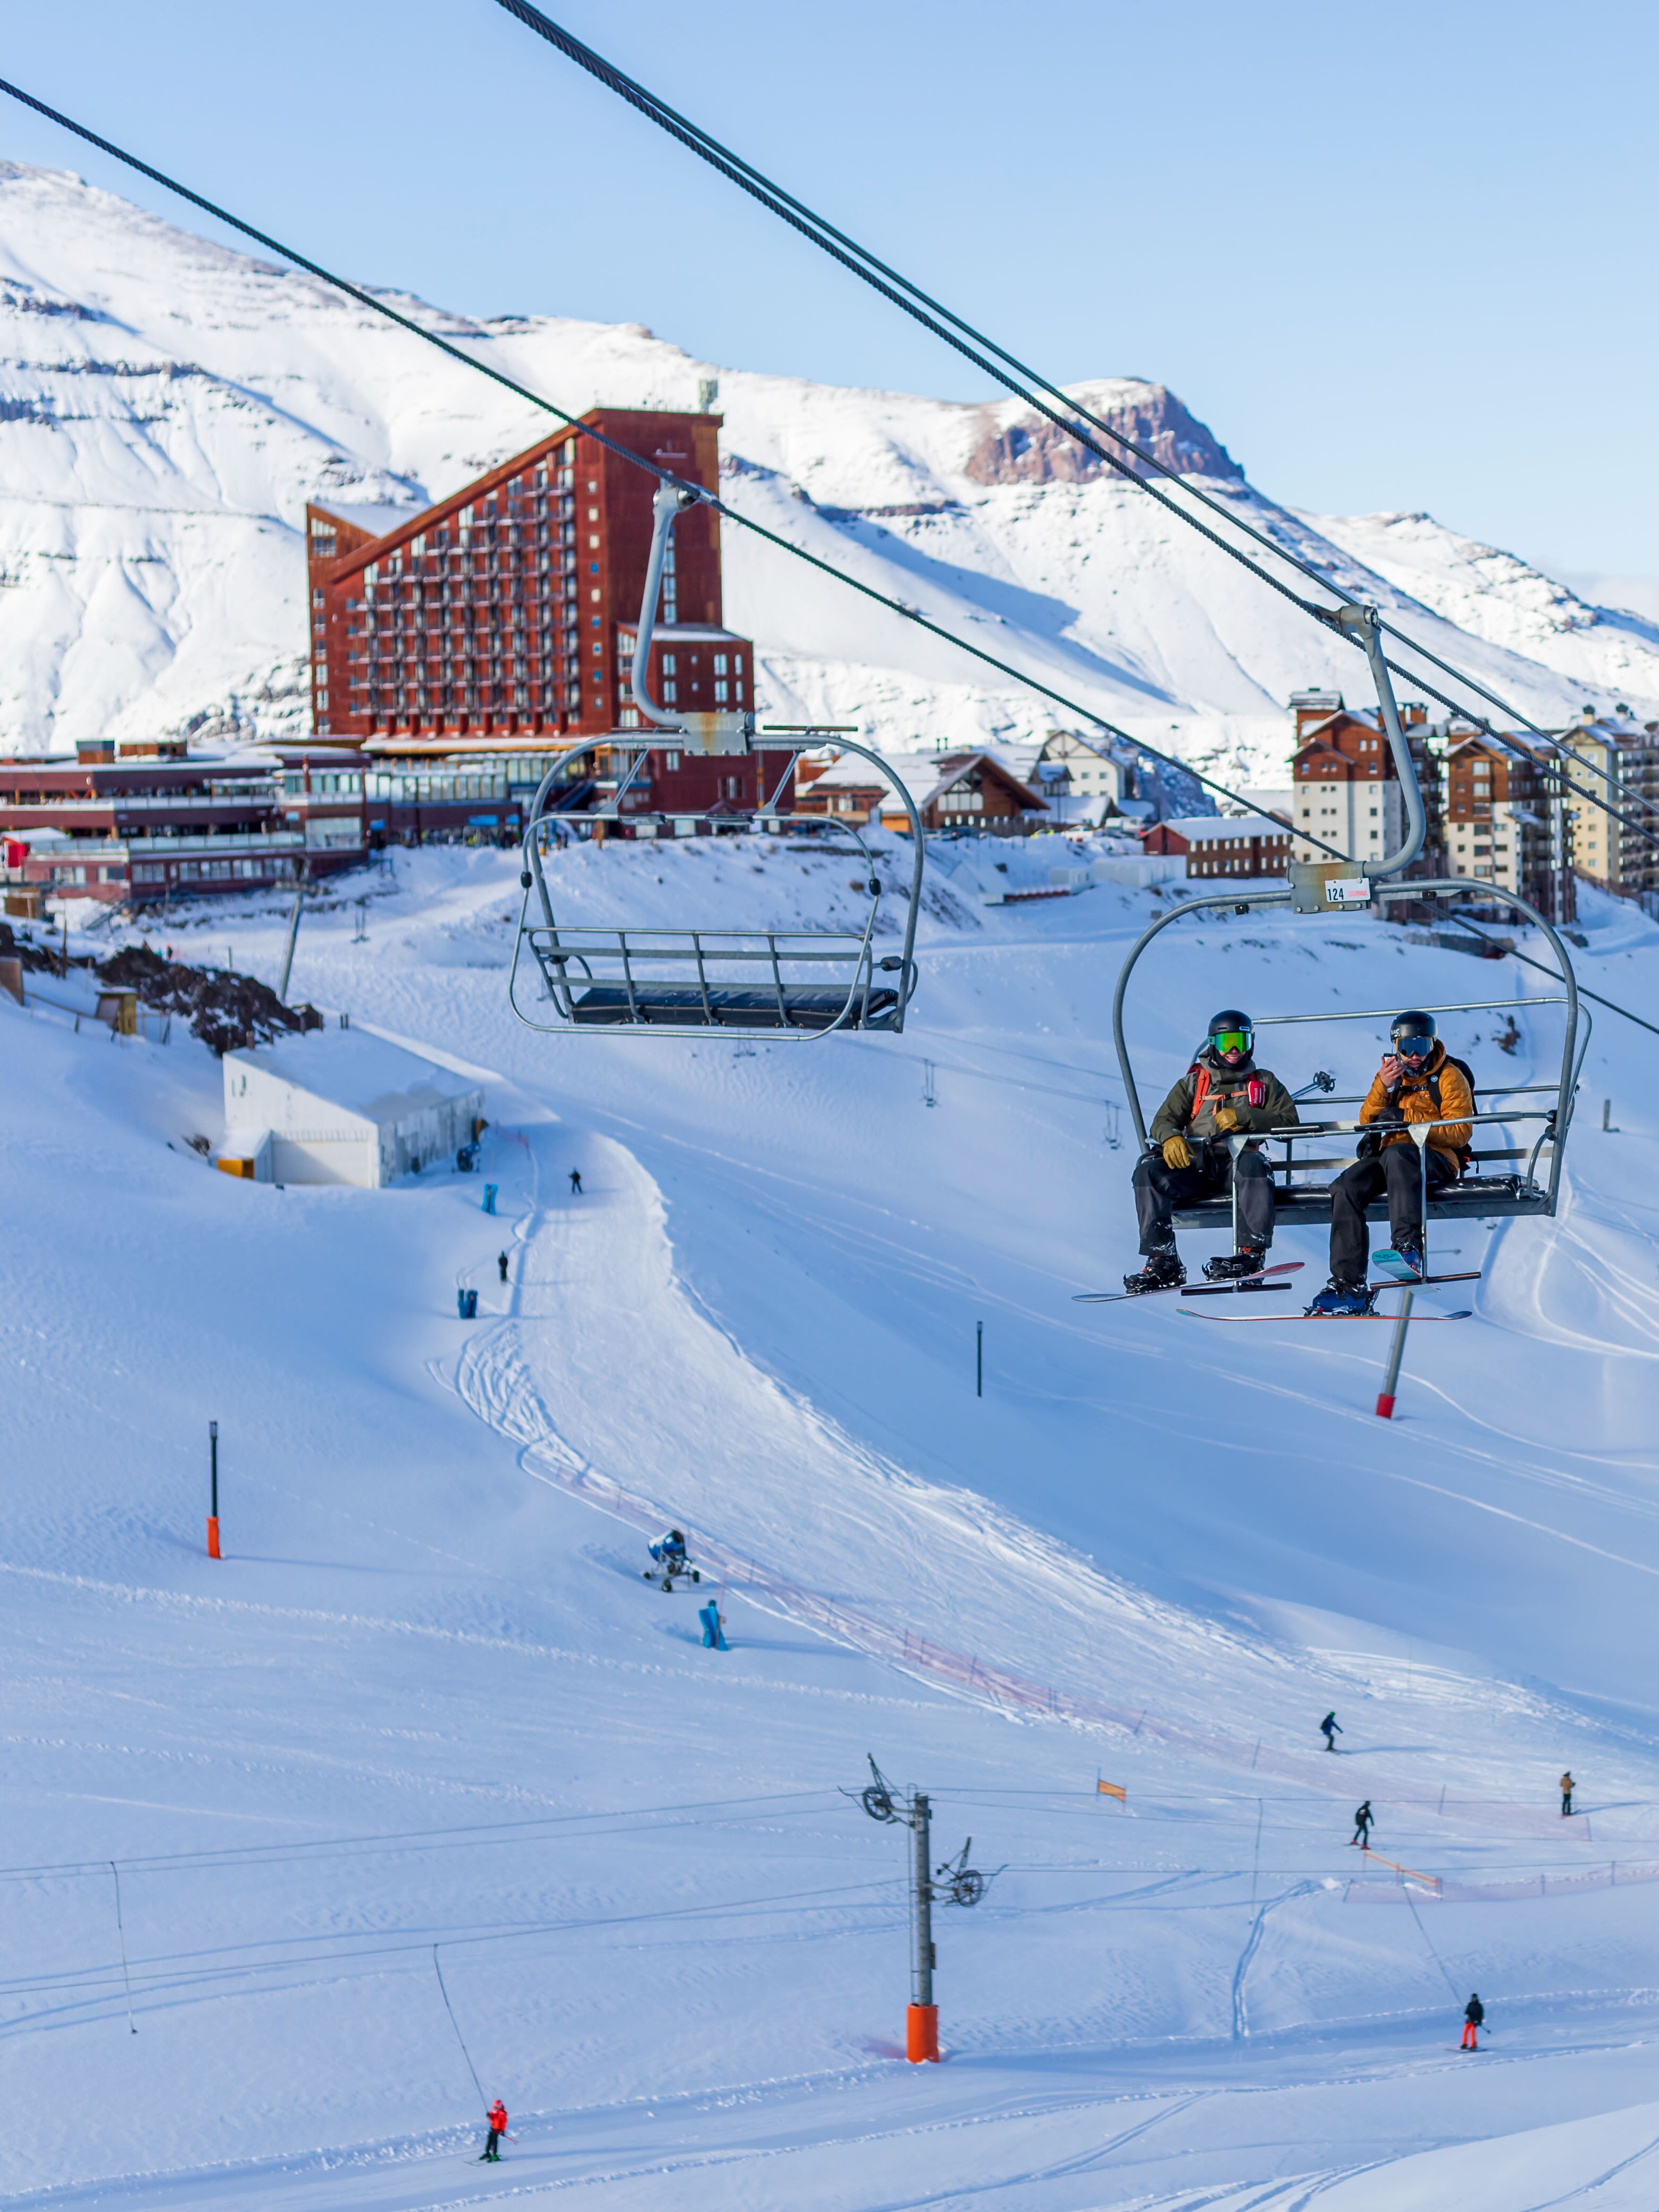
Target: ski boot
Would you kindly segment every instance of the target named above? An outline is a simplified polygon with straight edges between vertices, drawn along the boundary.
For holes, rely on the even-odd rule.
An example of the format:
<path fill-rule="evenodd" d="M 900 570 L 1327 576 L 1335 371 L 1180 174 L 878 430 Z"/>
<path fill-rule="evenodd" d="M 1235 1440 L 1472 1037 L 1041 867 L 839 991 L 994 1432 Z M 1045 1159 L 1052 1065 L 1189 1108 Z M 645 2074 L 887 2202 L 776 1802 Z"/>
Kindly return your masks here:
<path fill-rule="evenodd" d="M 1265 1247 L 1244 1246 L 1231 1255 L 1218 1256 L 1205 1262 L 1204 1275 L 1210 1281 L 1234 1280 L 1260 1273 L 1265 1263 Z"/>
<path fill-rule="evenodd" d="M 1364 1318 L 1372 1312 L 1372 1293 L 1364 1283 L 1346 1285 L 1338 1283 L 1334 1277 L 1304 1311 L 1306 1317 Z"/>
<path fill-rule="evenodd" d="M 1174 1249 L 1155 1252 L 1147 1257 L 1144 1267 L 1138 1273 L 1126 1275 L 1123 1279 L 1126 1292 L 1132 1296 L 1179 1287 L 1186 1283 L 1186 1270 Z"/>

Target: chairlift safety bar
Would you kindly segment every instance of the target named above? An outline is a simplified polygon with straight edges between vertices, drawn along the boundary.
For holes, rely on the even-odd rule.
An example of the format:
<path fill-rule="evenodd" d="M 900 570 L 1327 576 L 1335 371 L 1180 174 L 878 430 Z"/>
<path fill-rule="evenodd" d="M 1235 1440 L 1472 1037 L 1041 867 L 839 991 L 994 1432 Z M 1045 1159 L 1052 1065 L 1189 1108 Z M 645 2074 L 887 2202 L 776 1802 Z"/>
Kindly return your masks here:
<path fill-rule="evenodd" d="M 1560 1073 L 1555 1086 L 1556 1107 L 1546 1115 L 1529 1109 L 1470 1117 L 1486 1121 L 1542 1118 L 1545 1123 L 1534 1157 L 1547 1141 L 1551 1146 L 1549 1176 L 1543 1210 L 1553 1215 L 1557 1206 L 1563 1149 L 1570 1122 L 1581 1056 L 1577 1051 L 1580 1017 L 1576 977 L 1570 956 L 1557 930 L 1536 908 L 1510 891 L 1501 892 L 1503 902 L 1526 917 L 1545 936 L 1557 961 L 1563 991 L 1533 999 L 1473 1003 L 1424 1010 L 1443 1012 L 1486 1011 L 1562 1004 L 1566 1011 Z M 1129 981 L 1139 960 L 1156 936 L 1184 916 L 1210 908 L 1291 907 L 1289 890 L 1215 891 L 1188 897 L 1152 922 L 1134 942 L 1118 976 L 1113 1000 L 1113 1034 L 1119 1066 L 1139 1149 L 1147 1147 L 1146 1122 L 1127 1046 L 1123 1012 Z M 1494 886 L 1469 878 L 1424 878 L 1377 890 L 1377 898 L 1434 898 L 1467 894 L 1492 898 Z M 1389 1009 L 1261 1017 L 1256 1027 L 1336 1020 L 1376 1020 Z"/>

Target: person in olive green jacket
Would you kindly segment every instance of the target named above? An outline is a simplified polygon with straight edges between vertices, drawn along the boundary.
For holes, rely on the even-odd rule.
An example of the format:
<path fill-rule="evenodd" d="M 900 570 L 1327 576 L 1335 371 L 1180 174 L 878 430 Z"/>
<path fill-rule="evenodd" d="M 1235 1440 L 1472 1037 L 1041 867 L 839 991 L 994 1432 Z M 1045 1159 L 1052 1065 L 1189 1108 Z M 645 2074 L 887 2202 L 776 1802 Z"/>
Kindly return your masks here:
<path fill-rule="evenodd" d="M 1266 1132 L 1297 1122 L 1297 1105 L 1279 1078 L 1255 1066 L 1253 1028 L 1248 1015 L 1230 1008 L 1212 1018 L 1204 1046 L 1191 1067 L 1172 1089 L 1151 1124 L 1149 1147 L 1135 1165 L 1133 1182 L 1145 1268 L 1123 1279 L 1132 1295 L 1176 1286 L 1187 1279 L 1176 1245 L 1172 1216 L 1176 1206 L 1237 1189 L 1237 1249 L 1232 1255 L 1208 1262 L 1205 1272 L 1214 1280 L 1245 1276 L 1260 1269 L 1273 1238 L 1276 1200 L 1268 1164 L 1258 1145 L 1246 1146 L 1234 1157 L 1228 1136 Z"/>

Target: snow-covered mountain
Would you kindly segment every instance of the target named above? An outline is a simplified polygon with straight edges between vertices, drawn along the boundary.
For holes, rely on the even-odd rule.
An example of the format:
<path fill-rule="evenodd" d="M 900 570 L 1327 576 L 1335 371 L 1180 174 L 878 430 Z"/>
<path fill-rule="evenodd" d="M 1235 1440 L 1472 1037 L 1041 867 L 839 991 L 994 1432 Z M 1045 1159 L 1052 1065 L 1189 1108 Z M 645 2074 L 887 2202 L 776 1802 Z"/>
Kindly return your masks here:
<path fill-rule="evenodd" d="M 423 502 L 532 440 L 546 417 L 311 279 L 213 246 L 67 173 L 0 164 L 0 742 L 68 747 L 77 736 L 245 723 L 267 735 L 305 727 L 302 507 L 307 496 Z M 544 318 L 474 322 L 404 298 L 399 305 L 574 413 L 597 403 L 691 407 L 701 380 L 718 374 L 731 503 L 1151 742 L 1258 777 L 1279 767 L 1288 692 L 1310 684 L 1364 688 L 1353 653 L 1018 403 L 969 405 L 752 374 L 696 360 L 643 329 Z M 1620 700 L 1659 714 L 1659 625 L 1588 605 L 1516 559 L 1457 537 L 1425 517 L 1307 518 L 1260 495 L 1211 433 L 1158 385 L 1107 379 L 1076 392 L 1254 525 L 1389 607 L 1401 623 L 1539 717 L 1557 720 Z M 858 720 L 884 744 L 1028 738 L 1067 717 L 1054 705 L 738 530 L 727 531 L 728 618 L 757 639 L 769 710 Z"/>

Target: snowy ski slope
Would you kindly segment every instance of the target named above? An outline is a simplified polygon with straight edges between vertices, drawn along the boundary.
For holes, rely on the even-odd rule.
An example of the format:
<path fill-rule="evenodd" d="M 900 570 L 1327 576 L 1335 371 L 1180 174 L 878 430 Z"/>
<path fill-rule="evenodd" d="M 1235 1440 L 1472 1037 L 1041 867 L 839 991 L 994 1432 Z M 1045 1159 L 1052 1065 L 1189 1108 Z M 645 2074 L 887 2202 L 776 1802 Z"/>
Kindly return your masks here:
<path fill-rule="evenodd" d="M 0 162 L 0 721 L 10 741 L 66 749 L 82 735 L 149 735 L 192 724 L 297 736 L 307 729 L 302 519 L 307 498 L 423 504 L 544 434 L 550 418 L 312 280 L 209 244 L 66 173 Z M 477 322 L 402 298 L 403 308 L 573 413 L 596 404 L 693 408 L 702 379 L 718 374 L 728 500 L 738 509 L 1149 741 L 1261 782 L 1279 781 L 1285 702 L 1292 689 L 1336 683 L 1367 696 L 1358 656 L 1147 499 L 1012 403 L 970 406 L 893 392 L 846 390 L 696 361 L 648 331 L 550 316 Z M 1075 392 L 1257 528 L 1389 609 L 1407 629 L 1533 714 L 1559 725 L 1589 704 L 1659 715 L 1659 624 L 1588 605 L 1520 562 L 1417 517 L 1300 517 L 1256 489 L 1207 429 L 1158 384 L 1097 377 Z M 726 531 L 727 619 L 757 640 L 766 712 L 860 723 L 879 745 L 1022 740 L 1044 734 L 1063 711 L 753 538 Z"/>
<path fill-rule="evenodd" d="M 903 1039 L 725 1048 L 542 1039 L 504 1004 L 514 856 L 424 851 L 307 916 L 295 987 L 329 1007 L 487 1070 L 500 1218 L 479 1212 L 482 1178 L 441 1168 L 381 1194 L 245 1186 L 210 1172 L 185 1140 L 218 1134 L 217 1066 L 193 1043 L 112 1043 L 0 1000 L 8 1480 L 0 1619 L 6 1672 L 1 2193 L 20 2205 L 385 2208 L 471 2204 L 503 2193 L 609 2206 L 866 2208 L 972 2202 L 1048 2212 L 1121 2205 L 1647 2212 L 1659 2195 L 1659 1732 L 1650 1638 L 1659 1541 L 1653 1447 L 1656 1280 L 1652 1039 L 1598 1015 L 1561 1218 L 1439 1232 L 1482 1266 L 1475 1320 L 1414 1333 L 1391 1425 L 1370 1412 L 1387 1332 L 1201 1326 L 1169 1302 L 1081 1308 L 1129 1263 L 1131 1154 L 1105 1011 L 1149 895 L 1099 889 L 1033 908 L 988 909 L 940 889 L 924 930 L 924 983 Z M 1151 1089 L 1176 1073 L 1213 1003 L 1259 1013 L 1510 996 L 1545 988 L 1516 963 L 1477 963 L 1363 921 L 1191 921 L 1162 938 L 1135 1012 Z M 767 839 L 570 852 L 560 895 L 583 918 L 830 916 L 849 864 Z M 974 1914 L 941 1912 L 939 1984 L 946 2063 L 908 2069 L 897 2055 L 906 1995 L 902 1838 L 857 1809 L 872 1750 L 894 1778 L 928 1788 L 943 1856 L 1004 1869 Z M 639 1575 L 646 1534 L 674 1519 L 716 1574 L 732 1649 L 698 1647 L 696 1602 Z M 1596 902 L 1583 978 L 1650 1007 L 1659 928 Z M 1509 1081 L 1548 1068 L 1553 1015 L 1447 1024 L 1458 1049 Z M 274 972 L 284 917 L 204 908 L 179 949 L 208 958 L 228 935 L 240 964 Z M 433 1948 L 483 2093 L 514 2115 L 506 2163 L 477 2173 L 480 2106 L 434 1972 Z M 206 1420 L 222 1431 L 224 1562 L 204 1556 Z M 1347 1846 L 1352 1808 L 1372 1797 L 1376 1844 L 1426 1879 L 1407 1890 Z M 1294 1232 L 1279 1255 L 1322 1280 L 1316 1237 Z M 1452 2046 L 1477 1988 L 1489 2050 Z M 1346 1079 L 1378 1037 L 1318 1056 Z M 1554 1781 L 1571 1765 L 1583 1816 L 1563 1821 Z M 986 1393 L 974 1397 L 974 1323 L 986 1326 Z M 454 1318 L 459 1282 L 480 1288 L 480 1321 Z"/>

